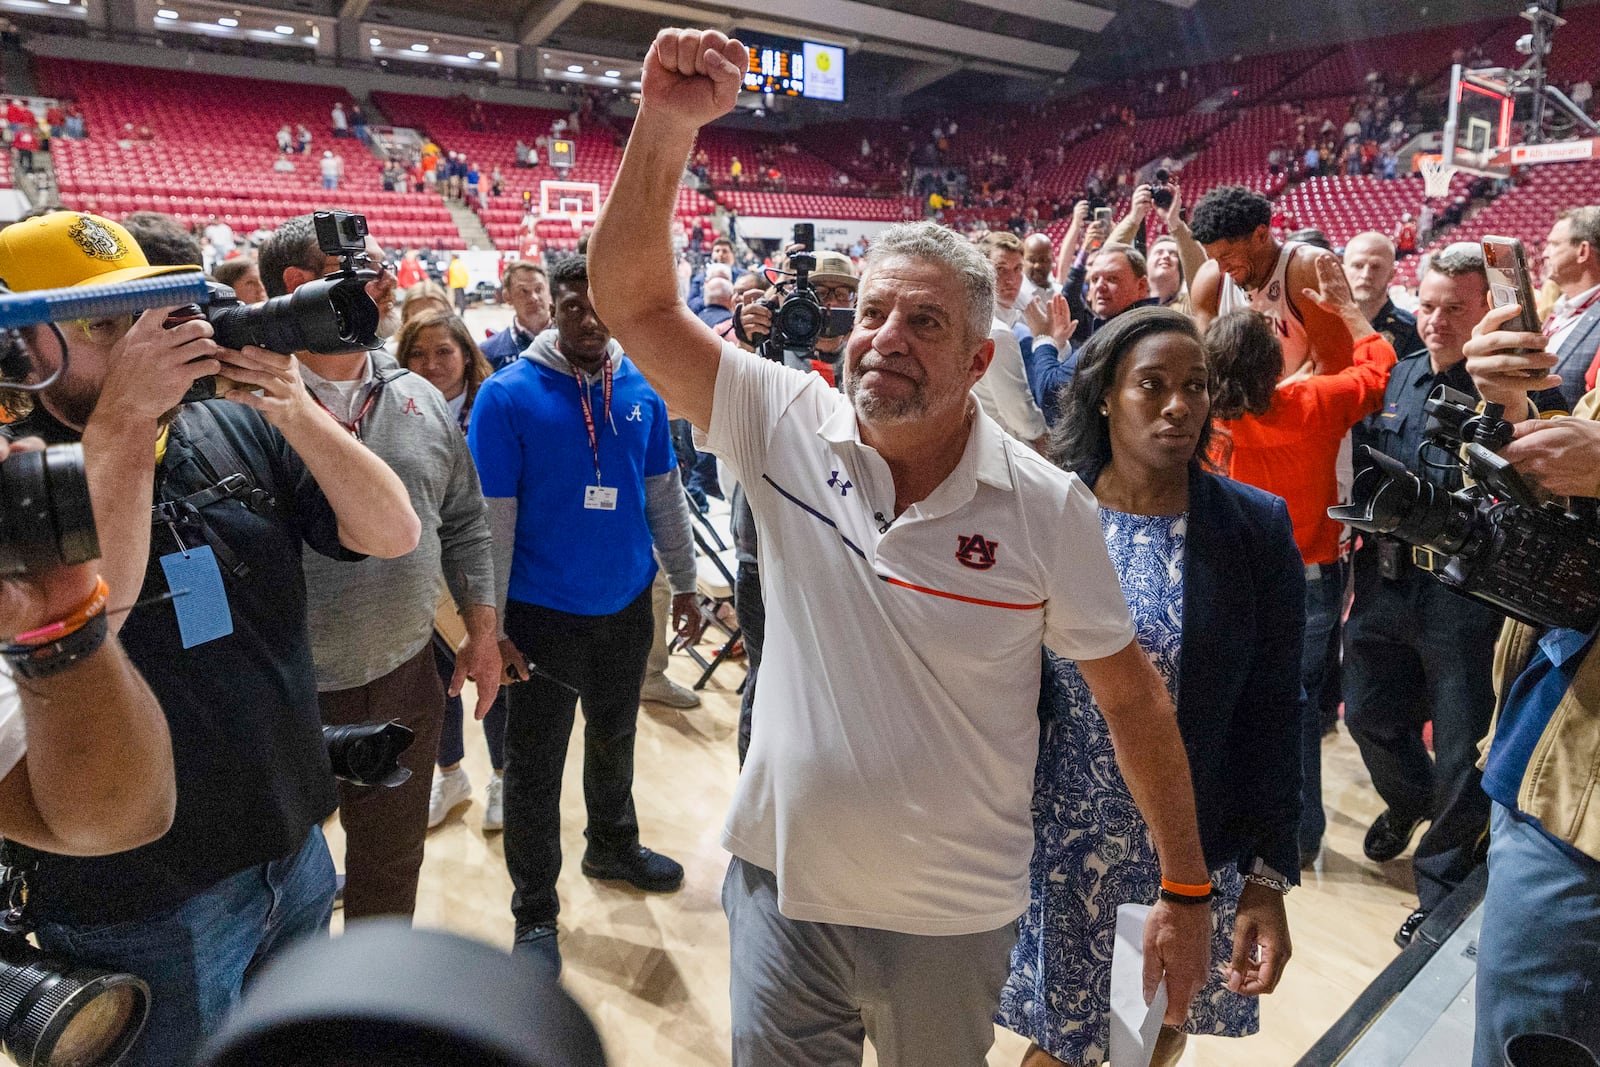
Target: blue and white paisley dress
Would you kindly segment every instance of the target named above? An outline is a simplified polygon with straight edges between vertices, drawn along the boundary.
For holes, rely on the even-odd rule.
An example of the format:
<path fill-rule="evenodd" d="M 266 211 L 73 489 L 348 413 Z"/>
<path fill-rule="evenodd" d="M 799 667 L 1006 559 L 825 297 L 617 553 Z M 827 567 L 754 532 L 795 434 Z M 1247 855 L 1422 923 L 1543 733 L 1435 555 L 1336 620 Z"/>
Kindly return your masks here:
<path fill-rule="evenodd" d="M 1073 1067 L 1093 1067 L 1104 1062 L 1108 1045 L 1111 960 L 1118 904 L 1156 902 L 1161 876 L 1153 843 L 1116 764 L 1108 729 L 1076 665 L 1045 651 L 1040 701 L 1041 741 L 1033 804 L 1036 845 L 1031 865 L 1032 892 L 1028 909 L 1019 921 L 1019 938 L 996 1020 Z M 1138 516 L 1100 509 L 1101 526 L 1141 643 L 1176 700 L 1182 639 L 1182 579 L 1187 516 Z M 1213 975 L 1195 999 L 1184 1029 L 1187 1033 L 1239 1037 L 1258 1031 L 1258 1001 L 1226 990 L 1224 969 L 1231 958 L 1233 925 L 1243 878 L 1232 864 L 1212 873 L 1219 892 L 1214 904 Z"/>

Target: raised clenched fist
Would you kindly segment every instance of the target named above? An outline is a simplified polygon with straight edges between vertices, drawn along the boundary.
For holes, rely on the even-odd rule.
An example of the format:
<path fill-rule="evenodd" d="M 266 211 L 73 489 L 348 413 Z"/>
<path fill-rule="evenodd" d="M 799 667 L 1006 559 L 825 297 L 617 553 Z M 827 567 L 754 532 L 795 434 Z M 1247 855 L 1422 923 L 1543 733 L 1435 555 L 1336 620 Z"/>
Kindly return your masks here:
<path fill-rule="evenodd" d="M 741 87 L 749 55 L 744 45 L 719 32 L 667 28 L 659 33 L 643 63 L 640 117 L 652 116 L 695 130 L 732 110 Z"/>

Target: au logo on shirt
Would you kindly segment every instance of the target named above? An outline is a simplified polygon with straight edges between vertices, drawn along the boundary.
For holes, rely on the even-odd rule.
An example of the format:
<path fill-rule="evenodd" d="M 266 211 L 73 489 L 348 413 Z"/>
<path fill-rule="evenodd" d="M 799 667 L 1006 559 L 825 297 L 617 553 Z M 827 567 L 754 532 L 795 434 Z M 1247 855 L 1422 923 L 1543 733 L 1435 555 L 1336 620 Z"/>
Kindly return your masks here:
<path fill-rule="evenodd" d="M 987 570 L 995 565 L 998 542 L 986 540 L 980 533 L 970 536 L 958 536 L 958 548 L 956 555 L 958 562 L 967 567 L 978 570 Z"/>

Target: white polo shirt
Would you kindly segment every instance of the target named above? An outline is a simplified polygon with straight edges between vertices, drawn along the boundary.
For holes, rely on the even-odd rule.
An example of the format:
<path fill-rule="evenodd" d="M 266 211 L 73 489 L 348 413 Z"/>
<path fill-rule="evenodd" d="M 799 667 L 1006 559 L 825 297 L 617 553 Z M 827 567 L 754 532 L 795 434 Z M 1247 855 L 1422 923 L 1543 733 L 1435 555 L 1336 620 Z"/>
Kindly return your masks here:
<path fill-rule="evenodd" d="M 1119 652 L 1134 638 L 1129 614 L 1102 539 L 1094 497 L 1075 476 L 1062 472 L 1007 435 L 980 409 L 960 463 L 934 492 L 891 523 L 895 493 L 888 465 L 861 441 L 851 402 L 813 375 L 798 373 L 724 344 L 707 446 L 734 467 L 754 509 L 767 622 L 751 745 L 724 830 L 723 845 L 742 859 L 776 873 L 780 912 L 791 919 L 861 926 L 913 934 L 956 935 L 993 930 L 1015 919 L 1026 906 L 1033 837 L 1030 808 L 1037 751 L 1041 644 L 1069 658 L 1093 659 Z"/>
<path fill-rule="evenodd" d="M 0 779 L 10 774 L 26 754 L 26 734 L 19 693 L 8 666 L 0 665 Z"/>

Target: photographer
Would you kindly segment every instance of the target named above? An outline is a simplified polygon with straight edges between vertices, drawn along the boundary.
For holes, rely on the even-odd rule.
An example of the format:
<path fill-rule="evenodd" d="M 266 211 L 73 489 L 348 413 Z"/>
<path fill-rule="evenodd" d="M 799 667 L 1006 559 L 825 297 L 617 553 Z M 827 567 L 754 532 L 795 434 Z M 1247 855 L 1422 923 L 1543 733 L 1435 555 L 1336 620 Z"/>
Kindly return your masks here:
<path fill-rule="evenodd" d="M 138 847 L 160 837 L 171 825 L 175 800 L 171 741 L 158 703 L 117 642 L 103 637 L 109 597 L 91 563 L 25 574 L 0 582 L 0 630 L 14 649 L 7 654 L 10 665 L 0 671 L 0 835 L 10 841 L 64 855 L 101 855 Z M 63 669 L 45 671 L 26 662 L 31 656 L 53 653 L 70 638 L 75 662 Z M 12 443 L 0 437 L 0 462 L 21 452 L 44 449 L 36 438 Z"/>
<path fill-rule="evenodd" d="M 1158 211 L 1169 233 L 1149 243 L 1147 254 L 1150 291 L 1161 306 L 1169 306 L 1186 314 L 1190 312 L 1187 282 L 1196 277 L 1207 257 L 1205 250 L 1194 238 L 1183 215 L 1181 187 L 1173 181 L 1159 182 L 1138 187 L 1133 196 L 1129 213 L 1111 232 L 1108 243 L 1133 245 L 1151 211 Z M 1157 203 L 1157 191 L 1169 196 L 1164 207 Z"/>
<path fill-rule="evenodd" d="M 166 713 L 177 771 L 177 809 L 171 831 L 150 845 L 101 859 L 76 859 L 40 849 L 28 856 L 29 904 L 41 948 L 139 976 L 151 986 L 152 1010 L 146 1029 L 123 1062 L 134 1067 L 184 1067 L 258 964 L 294 938 L 327 931 L 335 874 L 319 825 L 334 809 L 335 792 L 318 716 L 300 562 L 303 544 L 337 559 L 402 555 L 416 547 L 419 525 L 400 481 L 383 463 L 318 410 L 303 386 L 294 357 L 257 348 L 222 350 L 204 318 L 163 328 L 167 310 L 62 324 L 70 368 L 27 417 L 5 428 L 9 436 L 35 435 L 55 444 L 83 438 L 91 498 L 105 552 L 101 571 L 121 603 L 142 605 L 108 619 Z M 15 224 L 0 233 L 0 277 L 17 292 L 147 277 L 175 269 L 152 268 L 125 229 L 87 213 L 62 212 Z M 25 331 L 38 381 L 59 369 L 63 354 L 53 331 L 38 326 Z M 222 372 L 235 383 L 224 399 L 181 405 L 195 380 Z"/>
<path fill-rule="evenodd" d="M 418 549 L 398 559 L 369 559 L 353 565 L 313 556 L 304 559 L 316 684 L 324 725 L 353 725 L 377 719 L 397 720 L 417 735 L 401 762 L 414 773 L 401 785 L 380 789 L 340 782 L 340 819 L 346 835 L 345 920 L 381 915 L 412 916 L 424 850 L 433 764 L 438 748 L 445 697 L 431 647 L 440 582 L 446 583 L 466 629 L 466 641 L 456 652 L 449 696 L 458 696 L 468 679 L 476 683 L 476 715 L 481 720 L 494 702 L 502 671 L 489 526 L 477 474 L 467 443 L 440 392 L 424 378 L 400 369 L 386 353 L 360 350 L 333 354 L 297 353 L 312 400 L 324 416 L 371 449 L 403 482 L 423 529 Z M 288 219 L 263 246 L 259 263 L 269 294 L 281 297 L 340 269 L 340 258 L 321 248 L 311 214 Z M 385 318 L 394 300 L 395 278 L 386 265 L 368 288 Z M 363 241 L 370 264 L 382 263 L 382 248 L 370 234 Z M 362 247 L 361 239 L 351 236 L 349 248 Z"/>
<path fill-rule="evenodd" d="M 1180 1022 L 1208 970 L 1212 888 L 1198 839 L 1192 787 L 1170 696 L 1136 640 L 1088 491 L 1001 430 L 970 396 L 993 356 L 994 271 L 982 253 L 952 231 L 928 222 L 892 226 L 876 236 L 859 289 L 855 329 L 845 344 L 845 393 L 721 341 L 678 300 L 666 263 L 675 186 L 699 128 L 734 108 L 748 51 L 717 31 L 661 31 L 644 61 L 640 110 L 615 183 L 590 241 L 596 308 L 673 408 L 696 423 L 744 481 L 760 531 L 768 628 L 752 743 L 721 841 L 734 854 L 722 892 L 730 924 L 733 1065 L 859 1063 L 869 1037 L 883 1066 L 981 1063 L 994 1039 L 993 1019 L 1027 894 L 1041 645 L 1078 662 L 1122 755 L 1122 772 L 1150 825 L 1167 882 L 1145 928 L 1145 989 L 1152 995 L 1165 975 L 1170 1023 Z"/>
<path fill-rule="evenodd" d="M 1507 621 L 1495 660 L 1496 713 L 1481 758 L 1483 788 L 1492 801 L 1489 871 L 1477 957 L 1475 1067 L 1500 1067 L 1505 1041 L 1518 1034 L 1541 1031 L 1565 1036 L 1600 1050 L 1600 1014 L 1595 1011 L 1594 990 L 1600 987 L 1600 813 L 1590 801 L 1600 783 L 1600 662 L 1595 633 L 1566 629 L 1541 630 Z M 1584 396 L 1571 417 L 1537 420 L 1530 399 L 1536 390 L 1559 387 L 1558 358 L 1544 335 L 1501 330 L 1520 309 L 1507 305 L 1486 314 L 1465 346 L 1467 366 L 1484 400 L 1503 405 L 1518 434 L 1498 453 L 1540 489 L 1558 496 L 1600 498 L 1600 392 Z"/>
<path fill-rule="evenodd" d="M 748 498 L 742 485 L 736 485 L 732 500 L 731 528 L 736 556 L 735 607 L 747 656 L 747 677 L 741 693 L 737 748 L 741 767 L 750 746 L 756 688 L 764 645 L 765 615 L 758 561 L 758 533 Z M 817 270 L 810 275 L 818 297 L 826 308 L 854 308 L 858 282 L 854 266 L 848 257 L 832 252 L 817 253 Z M 847 337 L 818 337 L 813 348 L 816 359 L 790 361 L 786 352 L 783 357 L 785 364 L 818 373 L 831 384 L 835 383 L 834 371 Z M 771 309 L 758 301 L 742 305 L 736 313 L 740 316 L 740 331 L 745 337 L 770 331 Z"/>
<path fill-rule="evenodd" d="M 1414 860 L 1419 904 L 1396 933 L 1397 943 L 1408 944 L 1417 927 L 1472 870 L 1489 810 L 1478 781 L 1475 745 L 1488 726 L 1494 702 L 1489 668 L 1503 616 L 1483 604 L 1463 601 L 1433 577 L 1433 556 L 1389 536 L 1366 534 L 1354 558 L 1354 598 L 1346 630 L 1344 693 L 1347 725 L 1386 808 L 1370 826 L 1362 846 L 1368 859 L 1381 864 L 1402 855 L 1421 822 L 1432 822 L 1418 844 Z M 1417 324 L 1425 349 L 1399 361 L 1392 372 L 1381 409 L 1358 427 L 1356 438 L 1448 492 L 1462 487 L 1458 468 L 1422 450 L 1428 418 L 1424 406 L 1431 391 L 1440 384 L 1470 395 L 1476 392 L 1464 362 L 1464 344 L 1488 308 L 1488 286 L 1481 250 L 1472 243 L 1457 243 L 1439 252 L 1420 286 Z M 1423 740 L 1423 725 L 1432 718 L 1432 758 Z M 1561 406 L 1559 393 L 1539 396 L 1544 405 Z"/>

